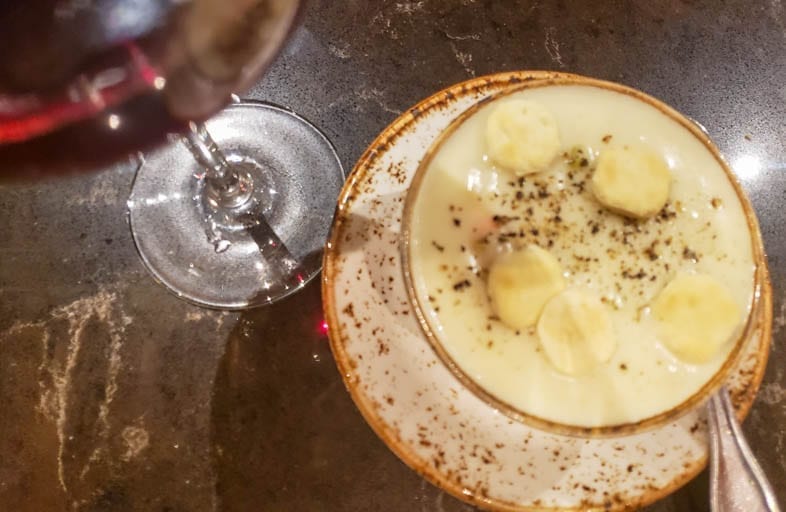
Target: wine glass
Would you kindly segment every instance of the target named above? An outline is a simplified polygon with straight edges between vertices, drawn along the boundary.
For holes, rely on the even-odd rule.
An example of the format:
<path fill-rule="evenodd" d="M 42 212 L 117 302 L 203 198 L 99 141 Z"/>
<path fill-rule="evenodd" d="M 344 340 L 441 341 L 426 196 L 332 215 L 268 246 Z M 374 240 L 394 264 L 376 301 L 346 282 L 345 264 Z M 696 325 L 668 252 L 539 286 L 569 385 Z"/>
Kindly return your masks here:
<path fill-rule="evenodd" d="M 129 219 L 135 243 L 143 262 L 157 280 L 184 299 L 212 308 L 237 309 L 273 302 L 298 290 L 320 271 L 320 255 L 344 175 L 334 148 L 323 134 L 305 119 L 282 107 L 266 103 L 230 101 L 236 91 L 246 90 L 271 62 L 302 14 L 302 3 L 294 0 L 31 0 L 0 5 L 0 27 L 5 43 L 0 50 L 0 159 L 16 178 L 96 167 L 145 148 L 128 203 Z"/>

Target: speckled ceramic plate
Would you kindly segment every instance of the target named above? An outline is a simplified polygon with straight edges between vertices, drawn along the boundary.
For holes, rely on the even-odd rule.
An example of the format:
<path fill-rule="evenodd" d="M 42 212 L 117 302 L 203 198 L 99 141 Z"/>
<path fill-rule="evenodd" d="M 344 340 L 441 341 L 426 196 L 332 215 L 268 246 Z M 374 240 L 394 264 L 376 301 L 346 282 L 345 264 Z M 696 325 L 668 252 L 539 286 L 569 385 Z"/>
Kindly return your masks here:
<path fill-rule="evenodd" d="M 372 428 L 404 462 L 435 484 L 461 499 L 491 510 L 513 511 L 597 509 L 626 510 L 649 504 L 685 484 L 703 468 L 708 458 L 706 423 L 703 411 L 690 412 L 671 425 L 641 434 L 611 439 L 582 439 L 548 434 L 507 418 L 471 393 L 442 365 L 420 329 L 407 296 L 402 275 L 399 247 L 402 208 L 408 187 L 423 154 L 449 122 L 476 101 L 525 80 L 548 78 L 561 75 L 547 72 L 511 72 L 479 78 L 443 90 L 404 113 L 378 137 L 358 162 L 343 190 L 325 257 L 323 279 L 323 300 L 334 358 L 354 401 Z M 748 341 L 727 384 L 741 419 L 748 412 L 760 383 L 768 354 L 771 329 L 771 288 L 765 276 L 758 308 L 753 313 L 757 328 Z"/>

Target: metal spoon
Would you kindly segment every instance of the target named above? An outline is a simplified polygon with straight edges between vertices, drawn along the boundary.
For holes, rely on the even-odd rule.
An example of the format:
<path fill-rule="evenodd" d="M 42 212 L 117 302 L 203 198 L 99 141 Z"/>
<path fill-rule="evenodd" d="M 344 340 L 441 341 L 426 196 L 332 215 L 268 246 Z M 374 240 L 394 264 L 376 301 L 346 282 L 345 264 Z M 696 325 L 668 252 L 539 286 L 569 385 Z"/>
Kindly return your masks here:
<path fill-rule="evenodd" d="M 710 503 L 712 512 L 780 512 L 773 490 L 763 471 L 759 465 L 745 440 L 744 435 L 734 414 L 734 410 L 726 388 L 722 387 L 710 400 L 708 406 L 708 415 L 710 442 Z"/>

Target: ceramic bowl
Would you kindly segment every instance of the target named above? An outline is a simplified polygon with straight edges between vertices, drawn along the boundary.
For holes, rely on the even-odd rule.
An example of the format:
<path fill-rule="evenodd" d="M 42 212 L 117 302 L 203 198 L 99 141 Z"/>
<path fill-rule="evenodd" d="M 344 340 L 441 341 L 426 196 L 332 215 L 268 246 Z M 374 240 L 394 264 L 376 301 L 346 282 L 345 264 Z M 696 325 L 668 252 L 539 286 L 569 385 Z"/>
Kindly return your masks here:
<path fill-rule="evenodd" d="M 437 137 L 420 162 L 408 191 L 403 211 L 401 245 L 403 273 L 409 297 L 423 333 L 442 363 L 450 370 L 465 387 L 492 407 L 512 418 L 548 432 L 579 436 L 617 436 L 637 433 L 672 422 L 687 412 L 701 406 L 727 379 L 746 341 L 753 335 L 760 305 L 761 289 L 767 278 L 766 260 L 756 216 L 748 199 L 717 148 L 699 125 L 662 102 L 637 90 L 619 84 L 578 76 L 561 76 L 528 81 L 485 98 L 460 114 Z M 444 330 L 436 323 L 434 310 L 428 304 L 437 293 L 432 290 L 418 292 L 415 275 L 422 271 L 417 265 L 412 237 L 417 216 L 434 216 L 438 212 L 428 204 L 433 201 L 433 195 L 421 194 L 424 180 L 430 173 L 439 172 L 440 183 L 447 187 L 453 179 L 445 169 L 433 170 L 446 163 L 434 164 L 438 154 L 450 150 L 467 160 L 466 144 L 460 146 L 448 143 L 469 121 L 490 112 L 499 103 L 532 91 L 541 92 L 558 88 L 562 91 L 571 86 L 610 91 L 653 107 L 678 124 L 676 130 L 684 130 L 701 143 L 722 170 L 740 202 L 747 224 L 754 263 L 752 303 L 744 325 L 724 361 L 695 392 L 674 406 L 657 411 L 634 421 L 586 424 L 557 421 L 526 410 L 513 404 L 476 380 L 450 352 Z M 517 177 L 500 170 L 493 181 L 507 179 L 514 181 Z M 548 385 L 536 385 L 538 394 L 549 400 Z M 464 290 L 450 296 L 451 300 L 463 299 Z M 460 166 L 459 159 L 442 158 Z M 425 206 L 416 209 L 419 199 Z M 452 229 L 446 221 L 444 230 Z M 590 247 L 591 241 L 587 241 L 585 247 Z M 521 204 L 528 203 L 525 197 Z"/>

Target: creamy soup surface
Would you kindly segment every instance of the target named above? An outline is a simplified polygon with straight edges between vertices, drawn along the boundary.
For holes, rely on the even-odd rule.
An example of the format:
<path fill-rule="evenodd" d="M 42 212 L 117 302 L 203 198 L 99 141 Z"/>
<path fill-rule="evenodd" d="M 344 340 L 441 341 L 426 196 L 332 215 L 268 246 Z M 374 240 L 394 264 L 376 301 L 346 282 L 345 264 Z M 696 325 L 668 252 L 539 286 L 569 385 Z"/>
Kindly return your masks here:
<path fill-rule="evenodd" d="M 547 170 L 521 178 L 494 165 L 487 155 L 484 131 L 493 102 L 471 115 L 444 143 L 431 161 L 411 209 L 410 266 L 418 300 L 439 342 L 464 373 L 487 392 L 520 411 L 550 421 L 589 427 L 635 422 L 669 410 L 696 393 L 724 363 L 749 314 L 753 295 L 755 267 L 751 239 L 743 207 L 724 171 L 708 149 L 687 130 L 653 106 L 622 93 L 586 85 L 556 85 L 526 89 L 504 99 L 522 98 L 540 103 L 551 111 L 559 126 L 561 152 Z M 552 368 L 539 345 L 535 328 L 515 330 L 502 323 L 494 313 L 485 285 L 489 266 L 498 252 L 531 244 L 547 249 L 561 264 L 569 286 L 583 289 L 600 297 L 611 318 L 618 345 L 611 359 L 583 375 L 568 376 Z M 737 332 L 709 362 L 697 365 L 685 363 L 673 355 L 658 338 L 648 305 L 677 273 L 699 273 L 713 276 L 728 288 L 743 314 Z M 668 203 L 655 217 L 636 222 L 607 210 L 594 199 L 589 182 L 597 154 L 608 148 L 643 144 L 657 151 L 666 161 L 673 178 Z"/>

